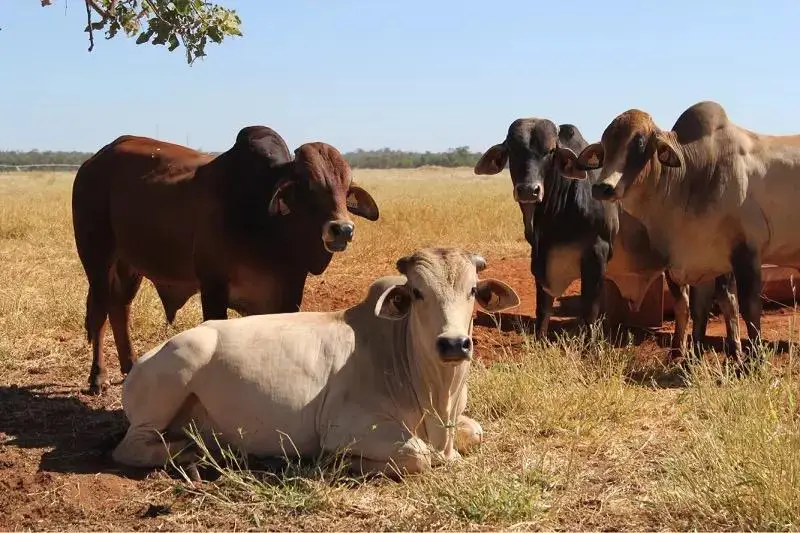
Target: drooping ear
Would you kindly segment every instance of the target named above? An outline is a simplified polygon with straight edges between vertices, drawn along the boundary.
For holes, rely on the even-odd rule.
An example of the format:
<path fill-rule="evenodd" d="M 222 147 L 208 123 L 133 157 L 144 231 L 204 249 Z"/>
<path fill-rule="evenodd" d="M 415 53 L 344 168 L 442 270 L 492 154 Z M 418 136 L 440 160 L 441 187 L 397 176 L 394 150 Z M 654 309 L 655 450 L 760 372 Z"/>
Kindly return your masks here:
<path fill-rule="evenodd" d="M 563 176 L 573 179 L 577 179 L 581 180 L 586 179 L 587 175 L 586 170 L 580 168 L 578 161 L 578 156 L 569 148 L 560 146 L 556 148 L 555 156 L 557 169 Z"/>
<path fill-rule="evenodd" d="M 500 173 L 504 169 L 508 159 L 508 151 L 504 143 L 493 146 L 486 151 L 475 165 L 474 172 L 477 175 L 492 175 Z"/>
<path fill-rule="evenodd" d="M 489 312 L 498 312 L 519 305 L 520 300 L 516 292 L 508 285 L 498 280 L 492 279 L 484 279 L 477 282 L 477 288 L 476 301 L 483 309 Z"/>
<path fill-rule="evenodd" d="M 379 217 L 379 210 L 375 201 L 369 193 L 358 185 L 351 184 L 346 199 L 347 208 L 352 214 L 363 217 L 371 221 L 376 221 Z"/>
<path fill-rule="evenodd" d="M 404 256 L 397 260 L 396 264 L 396 268 L 401 274 L 406 275 L 408 267 L 410 266 L 413 260 L 413 256 Z"/>
<path fill-rule="evenodd" d="M 602 144 L 598 143 L 594 143 L 584 148 L 578 156 L 578 165 L 585 170 L 594 170 L 602 167 L 604 163 L 604 150 Z"/>
<path fill-rule="evenodd" d="M 283 179 L 276 186 L 268 207 L 268 212 L 271 216 L 279 214 L 282 215 L 288 215 L 291 211 L 287 202 L 287 198 L 291 193 L 295 184 L 295 181 L 290 179 Z"/>
<path fill-rule="evenodd" d="M 384 291 L 378 299 L 374 310 L 375 316 L 386 319 L 393 320 L 401 320 L 409 315 L 411 304 L 411 296 L 409 288 L 404 285 L 394 285 Z"/>
<path fill-rule="evenodd" d="M 475 253 L 467 253 L 470 260 L 474 265 L 478 273 L 482 272 L 487 267 L 487 263 L 484 257 L 479 254 Z"/>
<path fill-rule="evenodd" d="M 666 166 L 674 168 L 680 168 L 682 163 L 676 149 L 671 141 L 663 132 L 658 131 L 653 134 L 656 146 L 657 157 L 660 163 Z"/>

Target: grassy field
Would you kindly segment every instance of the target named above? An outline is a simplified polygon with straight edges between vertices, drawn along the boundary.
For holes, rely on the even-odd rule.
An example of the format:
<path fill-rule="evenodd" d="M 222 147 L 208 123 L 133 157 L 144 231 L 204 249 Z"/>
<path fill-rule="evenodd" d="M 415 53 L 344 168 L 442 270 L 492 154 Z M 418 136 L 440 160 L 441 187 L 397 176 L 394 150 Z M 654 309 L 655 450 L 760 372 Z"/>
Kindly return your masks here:
<path fill-rule="evenodd" d="M 72 175 L 63 173 L 0 175 L 0 529 L 147 529 L 461 530 L 698 529 L 797 530 L 800 526 L 800 433 L 797 367 L 794 344 L 780 358 L 768 352 L 765 369 L 746 378 L 733 379 L 709 362 L 694 367 L 691 379 L 668 387 L 637 375 L 662 376 L 670 372 L 635 346 L 617 349 L 602 341 L 587 347 L 566 337 L 545 344 L 479 327 L 494 342 L 484 343 L 471 372 L 468 411 L 487 431 L 484 446 L 458 463 L 402 482 L 348 479 L 334 464 L 314 463 L 267 468 L 221 463 L 209 467 L 219 478 L 193 487 L 174 472 L 121 472 L 102 455 L 107 440 L 124 427 L 118 384 L 101 398 L 83 395 L 91 357 L 83 328 L 86 281 L 74 248 L 69 200 Z M 355 303 L 373 278 L 393 272 L 396 258 L 425 245 L 461 246 L 484 254 L 490 262 L 528 254 L 507 174 L 480 180 L 468 169 L 423 169 L 407 171 L 358 171 L 355 178 L 372 192 L 381 207 L 381 220 L 373 224 L 358 219 L 354 247 L 334 260 L 326 274 L 309 280 L 304 309 L 331 309 Z M 132 335 L 139 354 L 164 338 L 201 321 L 196 295 L 168 328 L 153 287 L 146 281 L 133 305 Z M 119 378 L 110 331 L 106 341 L 113 381 Z M 781 336 L 794 341 L 793 328 Z"/>

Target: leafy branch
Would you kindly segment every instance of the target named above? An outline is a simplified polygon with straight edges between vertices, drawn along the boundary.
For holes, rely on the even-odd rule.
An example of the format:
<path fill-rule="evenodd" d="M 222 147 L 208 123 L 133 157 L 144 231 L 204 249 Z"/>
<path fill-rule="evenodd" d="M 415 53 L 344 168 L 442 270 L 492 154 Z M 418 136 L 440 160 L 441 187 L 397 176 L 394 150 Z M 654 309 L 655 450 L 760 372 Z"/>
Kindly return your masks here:
<path fill-rule="evenodd" d="M 241 20 L 235 11 L 205 0 L 84 0 L 87 17 L 87 24 L 84 30 L 89 34 L 89 52 L 94 49 L 94 31 L 105 30 L 105 39 L 113 39 L 121 29 L 129 38 L 137 35 L 136 44 L 148 43 L 167 46 L 169 51 L 173 51 L 183 44 L 185 48 L 187 63 L 191 64 L 199 57 L 206 56 L 205 47 L 209 40 L 216 44 L 221 43 L 225 37 L 242 36 L 240 28 Z M 41 0 L 42 6 L 50 6 L 54 0 Z"/>

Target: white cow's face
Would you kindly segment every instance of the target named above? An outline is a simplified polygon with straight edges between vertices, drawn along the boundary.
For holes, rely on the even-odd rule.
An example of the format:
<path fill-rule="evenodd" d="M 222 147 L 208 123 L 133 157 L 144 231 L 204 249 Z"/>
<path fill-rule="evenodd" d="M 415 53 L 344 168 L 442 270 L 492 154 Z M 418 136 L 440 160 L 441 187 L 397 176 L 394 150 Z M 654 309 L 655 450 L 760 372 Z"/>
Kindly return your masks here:
<path fill-rule="evenodd" d="M 492 279 L 478 280 L 477 274 L 487 266 L 482 256 L 452 249 L 428 248 L 397 260 L 397 269 L 407 277 L 407 284 L 391 286 L 378 299 L 375 310 L 376 316 L 396 320 L 408 318 L 414 325 L 414 334 L 420 337 L 416 341 L 429 345 L 431 353 L 436 353 L 442 362 L 457 364 L 472 359 L 471 323 L 475 302 L 488 312 L 497 312 L 519 304 L 519 298 L 512 288 L 502 282 Z"/>

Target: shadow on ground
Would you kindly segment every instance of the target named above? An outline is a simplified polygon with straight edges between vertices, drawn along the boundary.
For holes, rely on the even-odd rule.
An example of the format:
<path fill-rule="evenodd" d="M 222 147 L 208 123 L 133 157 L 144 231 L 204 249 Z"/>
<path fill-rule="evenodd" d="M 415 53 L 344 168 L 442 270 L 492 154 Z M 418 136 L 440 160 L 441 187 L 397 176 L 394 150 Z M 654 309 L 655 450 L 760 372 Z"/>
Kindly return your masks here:
<path fill-rule="evenodd" d="M 121 469 L 112 462 L 108 454 L 124 432 L 126 425 L 122 409 L 94 408 L 83 402 L 77 394 L 80 389 L 48 383 L 25 386 L 0 386 L 0 442 L 3 446 L 36 449 L 49 449 L 42 456 L 38 470 L 63 473 L 88 473 L 109 472 L 122 473 Z M 138 478 L 135 472 L 124 472 Z"/>

